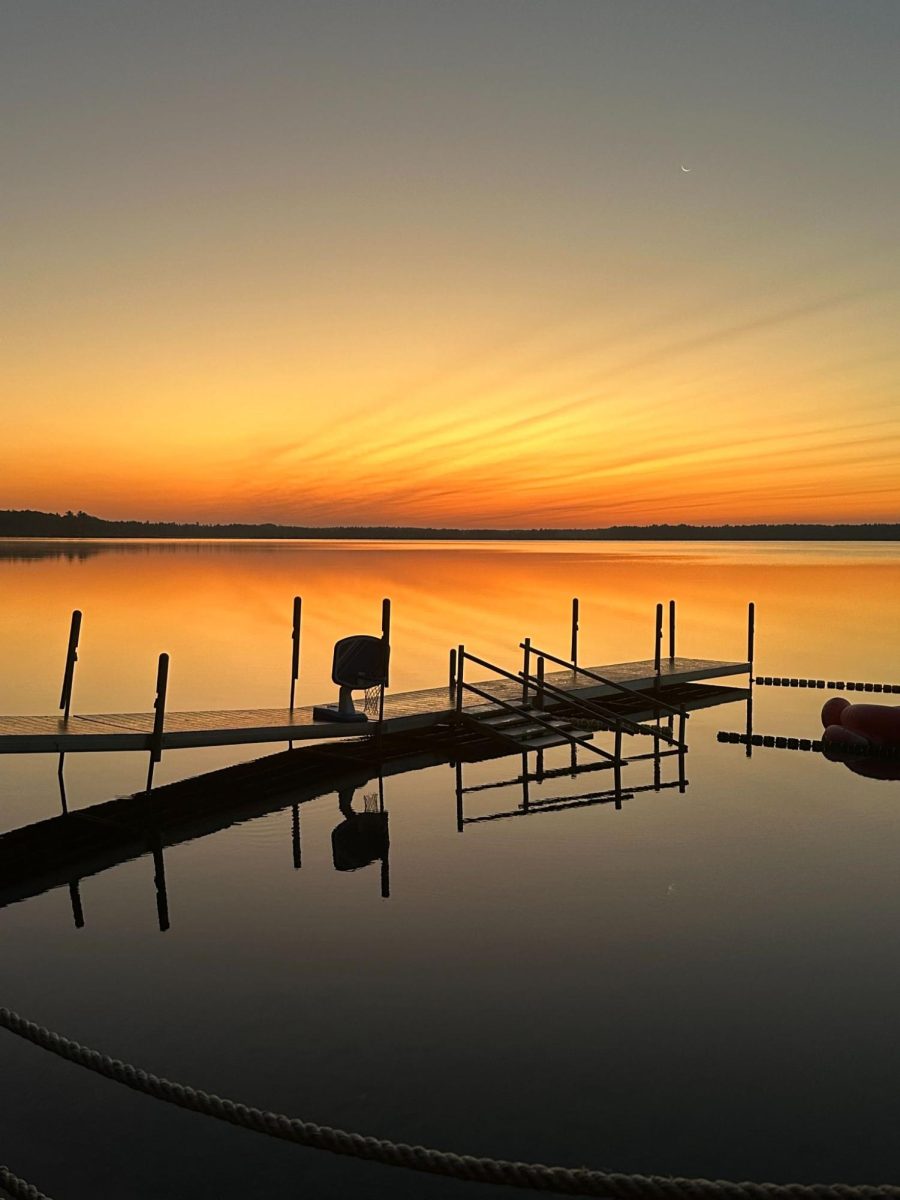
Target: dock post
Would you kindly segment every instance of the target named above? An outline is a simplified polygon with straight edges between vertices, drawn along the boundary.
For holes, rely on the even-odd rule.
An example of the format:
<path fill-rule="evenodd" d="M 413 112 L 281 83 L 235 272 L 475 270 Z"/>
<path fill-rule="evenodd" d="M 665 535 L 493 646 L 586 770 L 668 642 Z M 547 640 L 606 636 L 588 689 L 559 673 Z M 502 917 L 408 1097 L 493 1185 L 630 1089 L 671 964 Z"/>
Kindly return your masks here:
<path fill-rule="evenodd" d="M 747 657 L 749 665 L 750 675 L 750 680 L 752 685 L 755 643 L 755 602 L 750 602 L 748 606 L 748 630 Z"/>
<path fill-rule="evenodd" d="M 389 598 L 384 598 L 382 602 L 382 648 L 383 680 L 379 688 L 378 738 L 378 751 L 380 757 L 384 719 L 385 697 L 385 691 L 389 681 L 391 618 L 391 602 Z"/>
<path fill-rule="evenodd" d="M 63 712 L 63 720 L 68 721 L 70 713 L 71 701 L 75 667 L 78 657 L 77 652 L 82 621 L 82 611 L 74 610 L 72 614 L 66 660 L 59 707 Z"/>
<path fill-rule="evenodd" d="M 71 620 L 69 638 L 59 707 L 63 712 L 63 721 L 68 722 L 70 714 L 75 665 L 78 657 L 77 653 L 83 613 L 79 610 L 73 610 Z M 65 757 L 65 750 L 59 754 L 58 767 L 61 788 L 63 785 L 63 773 Z M 65 812 L 65 800 L 63 806 Z"/>
<path fill-rule="evenodd" d="M 296 684 L 299 678 L 300 664 L 301 630 L 302 600 L 300 596 L 295 596 L 293 602 L 292 637 L 292 657 L 290 695 L 290 712 L 294 710 Z"/>
<path fill-rule="evenodd" d="M 577 671 L 578 659 L 579 608 L 579 598 L 572 598 L 572 605 L 571 628 L 571 662 Z"/>
<path fill-rule="evenodd" d="M 528 813 L 530 809 L 529 782 L 528 765 L 527 751 L 523 751 L 522 756 L 522 803 L 521 808 L 524 813 Z"/>
<path fill-rule="evenodd" d="M 669 637 L 669 655 L 670 661 L 674 661 L 675 656 L 676 638 L 676 605 L 674 599 L 670 599 L 668 609 Z"/>
<path fill-rule="evenodd" d="M 457 660 L 456 699 L 456 713 L 461 715 L 463 706 L 464 673 L 465 649 L 463 644 L 459 644 L 457 651 Z"/>
<path fill-rule="evenodd" d="M 456 686 L 457 664 L 457 652 L 455 648 L 451 648 L 449 652 L 449 688 L 452 694 Z"/>
<path fill-rule="evenodd" d="M 661 658 L 663 627 L 663 605 L 659 602 L 656 606 L 655 629 L 655 648 L 654 665 L 658 683 L 661 672 Z"/>
<path fill-rule="evenodd" d="M 526 637 L 523 641 L 523 666 L 522 705 L 528 704 L 531 649 L 531 641 L 530 637 Z"/>
<path fill-rule="evenodd" d="M 154 726 L 151 736 L 150 755 L 146 791 L 150 791 L 152 787 L 153 772 L 155 763 L 161 760 L 167 686 L 168 678 L 169 656 L 166 652 L 159 655 L 156 689 Z"/>
<path fill-rule="evenodd" d="M 544 683 L 545 671 L 545 660 L 542 655 L 537 658 L 537 680 L 536 707 L 540 710 L 544 709 L 545 695 Z"/>
<path fill-rule="evenodd" d="M 614 760 L 613 766 L 614 772 L 614 787 L 616 794 L 616 807 L 620 809 L 621 801 L 621 778 L 622 756 L 622 726 L 618 722 L 615 727 Z"/>

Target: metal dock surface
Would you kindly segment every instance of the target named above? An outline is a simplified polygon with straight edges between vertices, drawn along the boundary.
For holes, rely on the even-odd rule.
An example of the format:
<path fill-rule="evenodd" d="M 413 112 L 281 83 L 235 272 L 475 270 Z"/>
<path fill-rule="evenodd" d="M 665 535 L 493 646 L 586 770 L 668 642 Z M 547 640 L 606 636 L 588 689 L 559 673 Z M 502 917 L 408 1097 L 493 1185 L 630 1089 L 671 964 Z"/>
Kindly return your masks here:
<path fill-rule="evenodd" d="M 305 707 L 196 712 L 166 712 L 159 749 L 360 737 L 379 729 L 377 720 L 365 724 L 313 721 L 313 706 Z M 0 753 L 60 753 L 98 751 L 153 750 L 154 711 L 140 713 L 56 716 L 0 716 Z M 649 690 L 658 685 L 664 698 L 666 687 L 701 680 L 750 673 L 750 661 L 733 662 L 677 657 L 662 658 L 658 674 L 654 659 L 548 672 L 546 682 L 578 699 L 595 699 L 616 694 L 616 688 L 591 679 L 587 671 L 637 690 Z M 456 689 L 447 684 L 441 687 L 385 695 L 382 733 L 390 734 L 442 724 L 450 720 L 456 708 Z M 476 681 L 479 688 L 502 701 L 521 701 L 523 686 L 508 679 Z M 465 710 L 476 710 L 484 704 L 468 693 L 464 698 Z"/>

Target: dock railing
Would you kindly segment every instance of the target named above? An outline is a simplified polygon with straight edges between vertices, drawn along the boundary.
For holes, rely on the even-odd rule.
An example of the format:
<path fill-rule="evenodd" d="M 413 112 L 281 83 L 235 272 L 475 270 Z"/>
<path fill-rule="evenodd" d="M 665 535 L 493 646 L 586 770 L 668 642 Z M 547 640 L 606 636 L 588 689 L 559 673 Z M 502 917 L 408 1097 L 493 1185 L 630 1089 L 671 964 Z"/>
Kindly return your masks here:
<path fill-rule="evenodd" d="M 612 753 L 600 747 L 576 737 L 534 711 L 496 696 L 475 684 L 466 682 L 464 677 L 466 660 L 471 662 L 501 677 L 518 684 L 522 681 L 519 676 L 499 666 L 466 651 L 464 645 L 459 645 L 456 658 L 457 674 L 455 688 L 456 712 L 459 719 L 464 715 L 463 700 L 465 691 L 504 710 L 518 715 L 545 728 L 574 747 L 583 745 L 596 754 L 616 764 L 621 764 L 621 729 L 616 729 L 616 753 Z"/>
<path fill-rule="evenodd" d="M 685 745 L 685 727 L 688 714 L 684 706 L 673 706 L 661 700 L 655 692 L 651 695 L 638 689 L 609 678 L 534 646 L 529 639 L 525 639 L 518 647 L 524 651 L 524 667 L 520 675 L 523 680 L 523 694 L 533 684 L 536 689 L 551 690 L 571 701 L 568 693 L 547 683 L 543 676 L 542 660 L 547 660 L 631 697 L 646 700 L 652 707 L 679 719 L 679 736 L 675 738 L 658 729 L 651 729 L 637 722 L 633 722 L 614 714 L 613 719 L 631 726 L 633 732 L 639 732 L 665 741 L 674 746 Z M 530 659 L 532 655 L 538 657 L 539 673 L 535 675 L 530 672 Z"/>

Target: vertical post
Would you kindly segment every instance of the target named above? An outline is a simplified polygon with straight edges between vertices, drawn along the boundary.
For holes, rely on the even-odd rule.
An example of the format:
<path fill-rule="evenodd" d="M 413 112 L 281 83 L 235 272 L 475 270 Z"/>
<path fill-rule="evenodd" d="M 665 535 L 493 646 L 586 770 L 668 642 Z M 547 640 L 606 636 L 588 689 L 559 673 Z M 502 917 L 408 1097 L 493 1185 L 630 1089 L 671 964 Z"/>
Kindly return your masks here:
<path fill-rule="evenodd" d="M 68 721 L 70 713 L 75 664 L 78 658 L 77 653 L 83 613 L 79 610 L 74 610 L 72 614 L 66 660 L 59 707 L 63 712 L 63 720 Z"/>
<path fill-rule="evenodd" d="M 382 647 L 383 679 L 379 691 L 378 744 L 380 753 L 384 717 L 385 699 L 385 691 L 389 681 L 391 619 L 391 602 L 389 598 L 384 598 L 382 604 Z"/>
<path fill-rule="evenodd" d="M 528 764 L 527 751 L 522 752 L 522 811 L 528 814 L 530 806 Z"/>
<path fill-rule="evenodd" d="M 152 786 L 153 772 L 155 763 L 161 760 L 167 686 L 168 679 L 169 657 L 166 652 L 159 655 L 156 689 L 154 727 L 151 735 L 150 758 L 146 789 L 149 793 Z"/>
<path fill-rule="evenodd" d="M 748 629 L 747 658 L 749 665 L 750 676 L 752 684 L 755 643 L 755 604 L 751 601 L 748 606 Z"/>
<path fill-rule="evenodd" d="M 536 771 L 537 781 L 539 784 L 543 782 L 544 778 L 544 752 L 543 747 L 537 750 L 536 759 Z M 572 742 L 573 748 L 576 743 Z"/>
<path fill-rule="evenodd" d="M 64 723 L 69 721 L 75 665 L 78 657 L 77 652 L 82 620 L 82 611 L 74 610 L 71 618 L 69 638 L 59 707 L 63 712 Z M 59 756 L 58 763 L 58 772 L 60 787 L 63 792 L 63 810 L 66 812 L 63 775 L 65 756 L 65 751 L 61 751 Z"/>
<path fill-rule="evenodd" d="M 578 644 L 579 622 L 579 598 L 572 598 L 572 605 L 571 628 L 571 661 L 576 670 L 578 663 Z"/>
<path fill-rule="evenodd" d="M 676 605 L 674 599 L 670 599 L 668 607 L 669 643 L 669 655 L 670 661 L 674 661 L 675 656 L 676 638 Z"/>
<path fill-rule="evenodd" d="M 456 711 L 458 715 L 462 712 L 463 704 L 464 667 L 465 655 L 464 644 L 459 644 L 457 651 L 457 669 L 456 692 Z"/>
<path fill-rule="evenodd" d="M 659 736 L 654 736 L 653 766 L 654 774 L 654 790 L 659 792 L 661 784 L 661 744 Z M 657 712 L 655 728 L 658 734 L 660 728 L 660 717 L 659 712 Z"/>
<path fill-rule="evenodd" d="M 299 804 L 292 804 L 292 856 L 294 869 L 300 869 L 302 865 L 300 825 L 300 813 Z"/>
<path fill-rule="evenodd" d="M 545 700 L 545 691 L 544 687 L 545 673 L 545 659 L 541 654 L 537 661 L 537 682 L 536 705 L 538 709 L 543 709 Z"/>
<path fill-rule="evenodd" d="M 531 639 L 527 636 L 523 642 L 523 670 L 522 701 L 523 705 L 528 704 L 531 649 Z"/>
<path fill-rule="evenodd" d="M 290 712 L 294 711 L 296 684 L 299 678 L 300 666 L 301 628 L 302 600 L 300 596 L 295 596 L 293 602 L 292 637 L 292 658 L 290 692 Z"/>
<path fill-rule="evenodd" d="M 655 672 L 658 680 L 661 673 L 661 656 L 663 629 L 663 605 L 659 602 L 656 606 L 655 623 L 655 649 L 654 662 Z"/>
<path fill-rule="evenodd" d="M 457 652 L 455 648 L 451 648 L 449 652 L 449 688 L 452 693 L 456 686 L 457 664 Z"/>

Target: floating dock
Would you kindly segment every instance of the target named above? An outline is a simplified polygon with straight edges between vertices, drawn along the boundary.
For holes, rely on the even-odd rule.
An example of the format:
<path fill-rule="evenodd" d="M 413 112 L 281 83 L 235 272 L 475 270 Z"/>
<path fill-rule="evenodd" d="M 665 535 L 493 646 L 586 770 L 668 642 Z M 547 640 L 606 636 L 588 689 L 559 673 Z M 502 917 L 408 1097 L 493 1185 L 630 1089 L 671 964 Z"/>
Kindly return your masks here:
<path fill-rule="evenodd" d="M 114 751 L 146 751 L 273 742 L 358 738 L 377 731 L 386 736 L 450 724 L 458 710 L 474 718 L 494 701 L 499 705 L 522 706 L 523 684 L 509 677 L 467 681 L 460 705 L 457 684 L 383 696 L 383 719 L 361 724 L 313 720 L 313 706 L 306 707 L 194 712 L 165 712 L 163 730 L 158 729 L 159 711 L 59 716 L 0 716 L 0 754 Z M 698 681 L 749 674 L 751 663 L 676 657 L 549 671 L 543 677 L 548 696 L 561 692 L 572 702 L 610 700 L 625 689 L 643 694 L 658 692 L 662 702 L 673 687 Z M 563 704 L 562 697 L 555 695 L 549 709 Z M 540 686 L 533 680 L 532 693 Z M 597 682 L 597 675 L 610 682 Z"/>

